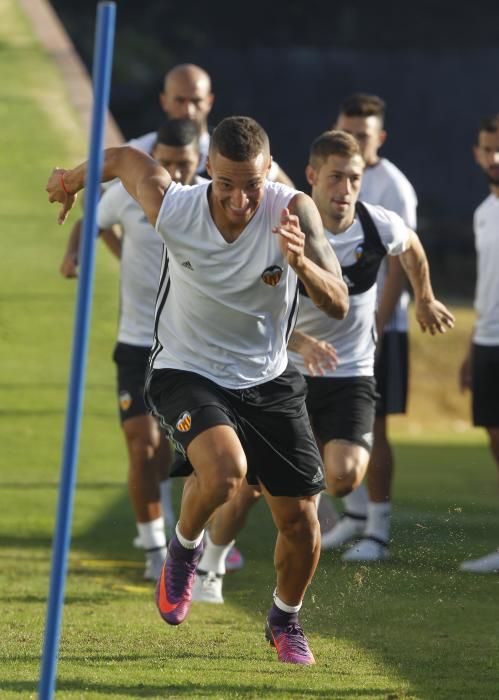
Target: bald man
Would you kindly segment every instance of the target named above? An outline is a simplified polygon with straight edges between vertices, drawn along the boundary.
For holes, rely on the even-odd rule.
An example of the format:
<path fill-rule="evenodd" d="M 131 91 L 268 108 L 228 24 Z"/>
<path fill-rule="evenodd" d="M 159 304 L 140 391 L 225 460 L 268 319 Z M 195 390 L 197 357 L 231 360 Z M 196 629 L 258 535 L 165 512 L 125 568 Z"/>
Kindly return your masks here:
<path fill-rule="evenodd" d="M 163 91 L 159 96 L 160 105 L 167 116 L 172 119 L 189 118 L 197 123 L 200 131 L 200 160 L 197 174 L 205 173 L 206 158 L 208 153 L 210 138 L 208 127 L 208 117 L 213 106 L 214 100 L 210 76 L 204 69 L 194 64 L 179 64 L 166 73 L 164 80 Z M 156 140 L 156 132 L 151 132 L 129 142 L 131 145 L 150 154 Z M 293 182 L 280 167 L 277 162 L 273 160 L 268 179 L 293 187 Z"/>

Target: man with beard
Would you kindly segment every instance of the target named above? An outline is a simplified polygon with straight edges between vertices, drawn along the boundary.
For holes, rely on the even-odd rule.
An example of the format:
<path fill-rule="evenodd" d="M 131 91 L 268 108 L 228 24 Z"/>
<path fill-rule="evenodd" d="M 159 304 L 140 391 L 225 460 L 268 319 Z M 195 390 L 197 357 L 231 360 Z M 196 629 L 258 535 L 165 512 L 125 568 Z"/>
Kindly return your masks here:
<path fill-rule="evenodd" d="M 488 177 L 490 193 L 474 213 L 474 229 L 477 258 L 477 276 L 475 298 L 477 317 L 469 349 L 460 369 L 459 379 L 461 390 L 472 389 L 472 403 L 473 425 L 484 427 L 488 434 L 491 452 L 499 471 L 499 276 L 497 272 L 499 261 L 499 114 L 482 120 L 474 150 L 475 160 Z M 459 568 L 463 571 L 478 573 L 493 573 L 499 571 L 499 549 L 492 553 L 473 560 L 464 561 Z"/>

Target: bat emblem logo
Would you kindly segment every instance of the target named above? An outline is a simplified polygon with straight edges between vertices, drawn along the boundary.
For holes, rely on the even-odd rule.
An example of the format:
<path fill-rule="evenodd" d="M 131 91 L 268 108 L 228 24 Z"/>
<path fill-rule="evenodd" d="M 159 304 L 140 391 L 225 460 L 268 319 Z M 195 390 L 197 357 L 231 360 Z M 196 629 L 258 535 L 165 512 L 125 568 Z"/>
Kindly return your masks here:
<path fill-rule="evenodd" d="M 184 412 L 178 419 L 176 424 L 176 428 L 181 432 L 187 432 L 190 430 L 192 423 L 192 419 L 190 413 Z"/>
<path fill-rule="evenodd" d="M 265 269 L 261 276 L 263 281 L 267 284 L 274 287 L 278 285 L 281 279 L 283 271 L 281 267 L 275 265 Z"/>
<path fill-rule="evenodd" d="M 132 403 L 132 398 L 130 394 L 126 391 L 122 391 L 119 395 L 119 404 L 122 411 L 127 411 L 130 407 Z"/>

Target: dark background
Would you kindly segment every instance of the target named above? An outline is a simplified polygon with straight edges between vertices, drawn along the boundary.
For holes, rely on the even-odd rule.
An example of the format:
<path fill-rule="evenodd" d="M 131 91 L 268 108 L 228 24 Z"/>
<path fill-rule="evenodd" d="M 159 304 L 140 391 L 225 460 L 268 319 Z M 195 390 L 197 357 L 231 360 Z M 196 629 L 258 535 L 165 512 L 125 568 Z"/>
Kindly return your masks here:
<path fill-rule="evenodd" d="M 437 291 L 468 298 L 474 288 L 474 260 L 471 221 L 474 208 L 488 195 L 487 181 L 473 162 L 471 148 L 481 117 L 499 111 L 499 1 L 479 0 L 471 4 L 422 0 L 418 3 L 302 0 L 242 3 L 174 3 L 169 0 L 117 1 L 117 19 L 111 109 L 127 139 L 155 129 L 163 117 L 157 99 L 164 73 L 177 63 L 193 61 L 211 73 L 216 100 L 210 119 L 213 125 L 229 114 L 250 114 L 269 131 L 274 156 L 299 187 L 306 189 L 303 173 L 310 142 L 322 131 L 332 125 L 341 99 L 353 91 L 373 92 L 386 99 L 388 140 L 381 153 L 395 162 L 413 183 L 419 197 L 419 231 L 429 255 Z M 87 66 L 91 68 L 94 37 L 96 3 L 80 0 L 53 0 L 54 6 Z"/>

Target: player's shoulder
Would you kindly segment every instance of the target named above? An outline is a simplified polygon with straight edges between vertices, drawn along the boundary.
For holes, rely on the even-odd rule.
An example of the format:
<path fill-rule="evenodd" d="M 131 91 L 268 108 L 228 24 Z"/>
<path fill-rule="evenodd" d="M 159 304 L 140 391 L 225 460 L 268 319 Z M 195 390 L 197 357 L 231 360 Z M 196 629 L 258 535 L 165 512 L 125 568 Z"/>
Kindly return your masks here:
<path fill-rule="evenodd" d="M 285 184 L 266 179 L 264 184 L 265 192 L 268 197 L 272 199 L 287 199 L 289 200 L 295 197 L 295 196 L 303 193 L 296 189 Z"/>
<path fill-rule="evenodd" d="M 409 193 L 416 198 L 416 194 L 413 186 L 405 174 L 393 162 L 386 158 L 381 158 L 377 165 L 375 166 L 376 172 L 376 177 L 381 176 L 394 188 L 403 193 Z"/>
<path fill-rule="evenodd" d="M 365 207 L 371 218 L 375 226 L 385 227 L 390 226 L 399 226 L 401 225 L 405 227 L 405 224 L 399 214 L 380 205 L 376 205 L 363 201 L 362 202 L 363 206 Z"/>
<path fill-rule="evenodd" d="M 153 131 L 132 139 L 127 142 L 127 145 L 131 146 L 149 154 L 151 153 L 156 141 L 157 137 L 157 132 Z"/>
<path fill-rule="evenodd" d="M 475 216 L 482 215 L 487 213 L 498 205 L 499 199 L 494 195 L 491 192 L 478 206 L 475 211 Z"/>

